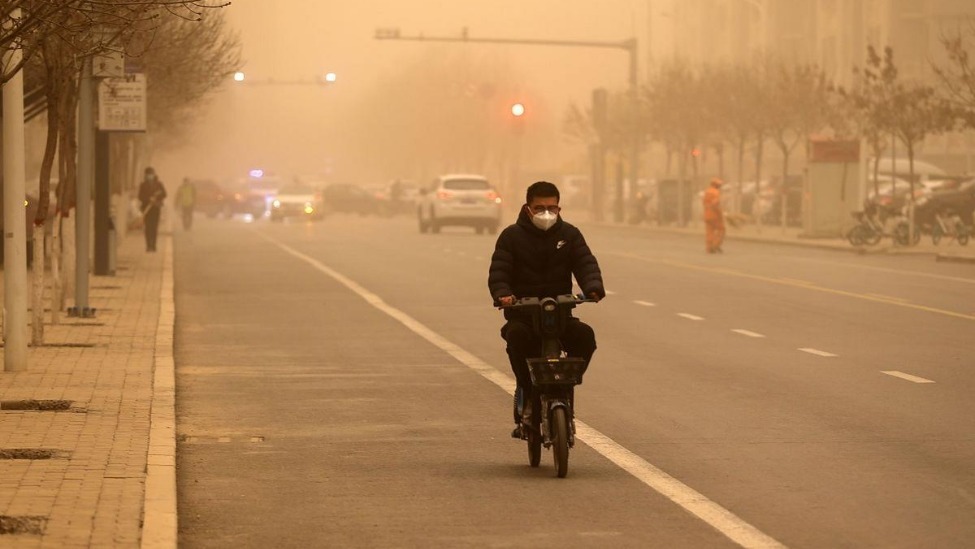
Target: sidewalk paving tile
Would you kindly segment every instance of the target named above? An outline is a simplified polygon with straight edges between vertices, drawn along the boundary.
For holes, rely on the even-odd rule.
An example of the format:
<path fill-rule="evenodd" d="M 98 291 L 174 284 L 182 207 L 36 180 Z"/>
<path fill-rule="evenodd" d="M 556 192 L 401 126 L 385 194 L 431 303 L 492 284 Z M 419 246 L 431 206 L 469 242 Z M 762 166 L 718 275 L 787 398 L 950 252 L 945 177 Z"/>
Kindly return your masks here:
<path fill-rule="evenodd" d="M 0 450 L 53 450 L 51 459 L 0 459 L 0 520 L 21 524 L 40 524 L 41 533 L 0 533 L 0 546 L 33 547 L 139 547 L 141 540 L 153 397 L 153 382 L 165 255 L 145 253 L 140 234 L 123 237 L 117 256 L 116 276 L 91 276 L 89 304 L 97 310 L 95 318 L 60 318 L 59 324 L 51 324 L 50 314 L 45 314 L 45 345 L 29 348 L 26 372 L 0 372 L 0 402 L 35 400 L 70 400 L 70 409 L 54 411 L 0 409 Z M 162 234 L 159 249 L 168 251 L 168 235 Z"/>

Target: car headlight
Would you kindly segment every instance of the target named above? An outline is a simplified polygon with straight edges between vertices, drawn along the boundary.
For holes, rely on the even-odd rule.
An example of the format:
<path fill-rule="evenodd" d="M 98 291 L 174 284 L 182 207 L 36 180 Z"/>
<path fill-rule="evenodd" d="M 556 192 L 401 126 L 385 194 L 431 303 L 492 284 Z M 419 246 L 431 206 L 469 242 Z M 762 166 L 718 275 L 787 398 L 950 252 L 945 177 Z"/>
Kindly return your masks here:
<path fill-rule="evenodd" d="M 275 200 L 272 202 L 272 206 L 276 208 L 280 208 L 281 207 L 281 203 L 279 200 Z"/>

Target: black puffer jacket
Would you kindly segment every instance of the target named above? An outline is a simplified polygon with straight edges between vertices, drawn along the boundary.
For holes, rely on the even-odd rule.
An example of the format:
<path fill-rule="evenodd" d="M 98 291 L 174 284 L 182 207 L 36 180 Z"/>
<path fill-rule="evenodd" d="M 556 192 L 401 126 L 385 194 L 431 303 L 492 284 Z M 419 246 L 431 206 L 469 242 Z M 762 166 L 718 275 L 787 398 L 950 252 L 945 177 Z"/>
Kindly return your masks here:
<path fill-rule="evenodd" d="M 572 293 L 572 275 L 586 295 L 594 291 L 602 298 L 605 294 L 600 268 L 596 260 L 579 229 L 559 218 L 554 226 L 547 231 L 542 231 L 533 225 L 527 211 L 523 208 L 516 223 L 507 227 L 499 236 L 491 262 L 488 279 L 489 290 L 495 302 L 501 297 L 512 295 L 519 297 L 548 297 Z"/>

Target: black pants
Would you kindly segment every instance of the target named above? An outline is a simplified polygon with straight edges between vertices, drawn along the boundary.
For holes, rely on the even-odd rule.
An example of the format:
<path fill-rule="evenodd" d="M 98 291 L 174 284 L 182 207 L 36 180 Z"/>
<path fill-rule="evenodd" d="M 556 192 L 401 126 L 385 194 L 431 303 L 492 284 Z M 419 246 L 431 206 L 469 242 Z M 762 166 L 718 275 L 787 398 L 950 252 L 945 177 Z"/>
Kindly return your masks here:
<path fill-rule="evenodd" d="M 192 225 L 194 210 L 193 206 L 187 207 L 181 207 L 182 219 L 182 225 L 185 230 L 190 230 Z"/>
<path fill-rule="evenodd" d="M 148 209 L 144 217 L 144 229 L 147 251 L 155 251 L 158 232 L 158 228 L 160 217 L 160 207 L 153 207 Z"/>
<path fill-rule="evenodd" d="M 526 321 L 511 319 L 501 328 L 501 334 L 508 344 L 506 349 L 513 372 L 520 387 L 527 388 L 531 386 L 531 381 L 526 359 L 540 356 L 540 341 L 534 333 L 530 324 Z M 572 318 L 565 328 L 561 341 L 564 350 L 569 356 L 582 358 L 589 362 L 596 349 L 596 343 L 593 328 L 576 318 Z"/>

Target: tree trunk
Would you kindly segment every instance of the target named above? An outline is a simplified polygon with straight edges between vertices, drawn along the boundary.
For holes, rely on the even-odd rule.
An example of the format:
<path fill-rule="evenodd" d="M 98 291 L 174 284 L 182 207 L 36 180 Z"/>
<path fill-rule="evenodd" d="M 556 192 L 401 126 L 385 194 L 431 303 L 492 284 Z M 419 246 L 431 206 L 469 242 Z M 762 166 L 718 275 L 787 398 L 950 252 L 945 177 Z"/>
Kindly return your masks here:
<path fill-rule="evenodd" d="M 783 170 L 780 201 L 781 205 L 780 215 L 782 232 L 785 234 L 787 227 L 788 188 L 787 190 L 790 153 L 791 152 L 787 147 L 783 147 Z"/>
<path fill-rule="evenodd" d="M 32 237 L 33 250 L 32 269 L 31 345 L 35 347 L 43 345 L 44 339 L 44 307 L 45 263 L 44 259 L 45 237 L 44 225 L 35 226 Z"/>
<path fill-rule="evenodd" d="M 38 207 L 34 218 L 32 279 L 33 289 L 31 293 L 32 319 L 31 343 L 35 346 L 43 345 L 44 339 L 43 321 L 45 277 L 45 228 L 48 224 L 47 216 L 50 204 L 50 181 L 59 139 L 60 113 L 60 90 L 57 67 L 51 65 L 52 61 L 48 60 L 47 81 L 47 136 L 39 173 L 39 188 Z M 45 55 L 53 55 L 49 48 L 45 48 Z M 52 312 L 54 307 L 52 302 Z"/>
<path fill-rule="evenodd" d="M 51 304 L 50 308 L 51 312 L 51 321 L 52 325 L 58 325 L 60 320 L 60 312 L 64 310 L 64 303 L 62 287 L 62 283 L 60 277 L 61 232 L 60 228 L 63 217 L 56 215 L 52 224 L 51 255 L 51 275 L 52 287 Z"/>
<path fill-rule="evenodd" d="M 908 203 L 908 246 L 914 245 L 915 215 L 915 207 L 916 203 L 915 196 L 915 185 L 914 181 L 915 177 L 914 168 L 914 144 L 912 140 L 905 140 L 905 144 L 907 148 L 909 164 L 910 193 Z"/>
<path fill-rule="evenodd" d="M 760 135 L 757 140 L 757 145 L 755 159 L 756 187 L 756 196 L 753 205 L 753 211 L 755 210 L 755 206 L 760 206 L 761 191 L 761 181 L 762 161 L 764 145 L 764 140 Z M 759 232 L 761 232 L 762 222 L 762 212 L 760 207 L 756 217 L 756 225 Z"/>
<path fill-rule="evenodd" d="M 744 169 L 745 147 L 746 143 L 744 137 L 739 137 L 738 144 L 738 169 L 735 202 L 735 212 L 740 215 L 742 213 L 741 208 L 741 203 L 743 187 Z"/>

